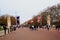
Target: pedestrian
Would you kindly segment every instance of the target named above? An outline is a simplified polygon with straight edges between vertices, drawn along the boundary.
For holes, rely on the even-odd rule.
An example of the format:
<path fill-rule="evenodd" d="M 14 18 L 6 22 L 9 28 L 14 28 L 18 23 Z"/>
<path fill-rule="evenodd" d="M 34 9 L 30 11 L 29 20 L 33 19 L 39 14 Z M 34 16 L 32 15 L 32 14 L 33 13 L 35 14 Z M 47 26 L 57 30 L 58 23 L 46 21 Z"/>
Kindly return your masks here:
<path fill-rule="evenodd" d="M 37 30 L 37 26 L 35 24 L 34 26 L 34 30 Z"/>
<path fill-rule="evenodd" d="M 34 25 L 34 29 L 37 30 L 38 30 L 38 23 L 37 21 Z"/>
<path fill-rule="evenodd" d="M 32 25 L 30 24 L 29 28 L 32 29 Z"/>
<path fill-rule="evenodd" d="M 59 32 L 60 28 L 60 25 L 58 25 L 60 24 L 56 25 L 56 30 L 58 30 Z"/>
<path fill-rule="evenodd" d="M 13 30 L 13 26 L 10 26 L 10 32 L 14 31 Z"/>
<path fill-rule="evenodd" d="M 16 26 L 14 26 L 14 31 L 16 31 Z"/>
<path fill-rule="evenodd" d="M 17 25 L 18 30 L 20 27 L 20 25 Z"/>
<path fill-rule="evenodd" d="M 32 30 L 34 30 L 34 25 L 32 25 Z"/>
<path fill-rule="evenodd" d="M 48 31 L 50 27 L 50 25 L 47 24 L 46 26 Z"/>
<path fill-rule="evenodd" d="M 6 31 L 7 27 L 4 25 L 3 24 L 4 33 L 6 36 Z"/>

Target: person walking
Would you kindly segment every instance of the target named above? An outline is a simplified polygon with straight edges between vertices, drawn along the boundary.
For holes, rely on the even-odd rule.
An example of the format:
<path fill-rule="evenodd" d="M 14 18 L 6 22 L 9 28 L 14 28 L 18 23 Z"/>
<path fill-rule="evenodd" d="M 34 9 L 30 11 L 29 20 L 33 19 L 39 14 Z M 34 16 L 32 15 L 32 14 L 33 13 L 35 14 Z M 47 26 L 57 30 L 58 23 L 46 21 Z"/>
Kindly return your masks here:
<path fill-rule="evenodd" d="M 14 31 L 16 31 L 16 26 L 14 26 Z"/>
<path fill-rule="evenodd" d="M 50 27 L 51 26 L 47 24 L 46 28 L 47 26 L 47 29 L 48 31 Z"/>
<path fill-rule="evenodd" d="M 56 30 L 58 30 L 59 32 L 60 28 L 60 24 L 57 24 L 56 26 Z"/>
<path fill-rule="evenodd" d="M 7 27 L 4 25 L 3 24 L 4 33 L 6 36 L 6 31 Z"/>
<path fill-rule="evenodd" d="M 32 30 L 34 30 L 34 25 L 32 25 Z"/>
<path fill-rule="evenodd" d="M 34 29 L 37 30 L 38 30 L 38 22 L 35 22 L 34 25 Z"/>
<path fill-rule="evenodd" d="M 13 26 L 11 24 L 10 28 L 10 32 L 14 31 L 13 30 Z"/>

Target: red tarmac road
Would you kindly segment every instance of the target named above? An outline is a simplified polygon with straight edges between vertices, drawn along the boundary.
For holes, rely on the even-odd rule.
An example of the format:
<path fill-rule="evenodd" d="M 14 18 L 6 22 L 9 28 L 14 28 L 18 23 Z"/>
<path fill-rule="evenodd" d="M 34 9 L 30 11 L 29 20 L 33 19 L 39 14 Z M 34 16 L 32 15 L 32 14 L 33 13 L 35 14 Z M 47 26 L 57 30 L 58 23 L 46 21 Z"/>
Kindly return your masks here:
<path fill-rule="evenodd" d="M 48 31 L 44 29 L 38 29 L 38 32 L 37 30 L 33 30 L 33 31 L 28 28 L 22 28 L 18 29 L 15 31 L 5 36 L 0 37 L 0 40 L 60 40 L 60 32 L 59 32 L 55 30 L 54 31 L 52 30 Z"/>

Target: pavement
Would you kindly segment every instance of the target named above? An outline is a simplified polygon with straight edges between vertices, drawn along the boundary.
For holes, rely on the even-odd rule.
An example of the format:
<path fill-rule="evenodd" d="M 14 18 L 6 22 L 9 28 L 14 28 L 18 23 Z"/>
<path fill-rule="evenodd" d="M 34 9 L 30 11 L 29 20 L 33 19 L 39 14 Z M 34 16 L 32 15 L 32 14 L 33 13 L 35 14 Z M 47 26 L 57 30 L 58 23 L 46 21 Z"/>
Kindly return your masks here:
<path fill-rule="evenodd" d="M 60 40 L 60 32 L 59 32 L 56 30 L 51 30 L 47 31 L 49 30 L 39 28 L 38 30 L 30 30 L 29 28 L 23 27 L 25 28 L 20 28 L 15 31 L 12 32 L 7 35 L 0 37 L 0 40 Z"/>
<path fill-rule="evenodd" d="M 0 32 L 0 36 L 4 35 L 4 30 L 3 30 L 1 31 Z"/>
<path fill-rule="evenodd" d="M 0 37 L 5 35 L 4 32 L 4 30 L 0 31 Z M 7 29 L 6 34 L 8 34 L 8 30 Z"/>

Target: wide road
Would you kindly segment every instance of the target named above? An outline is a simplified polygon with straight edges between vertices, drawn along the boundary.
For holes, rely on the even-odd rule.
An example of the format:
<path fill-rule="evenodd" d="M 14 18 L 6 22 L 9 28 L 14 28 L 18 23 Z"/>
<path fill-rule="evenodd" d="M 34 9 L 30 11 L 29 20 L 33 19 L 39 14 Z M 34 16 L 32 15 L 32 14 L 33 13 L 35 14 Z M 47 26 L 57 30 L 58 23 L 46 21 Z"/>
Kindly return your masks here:
<path fill-rule="evenodd" d="M 43 29 L 38 29 L 38 32 L 37 30 L 33 30 L 33 31 L 28 28 L 24 28 L 26 27 L 15 30 L 17 31 L 13 31 L 13 32 L 8 34 L 8 35 L 0 37 L 0 40 L 60 40 L 60 32 L 59 32 L 55 30 L 50 30 L 50 31 Z"/>

